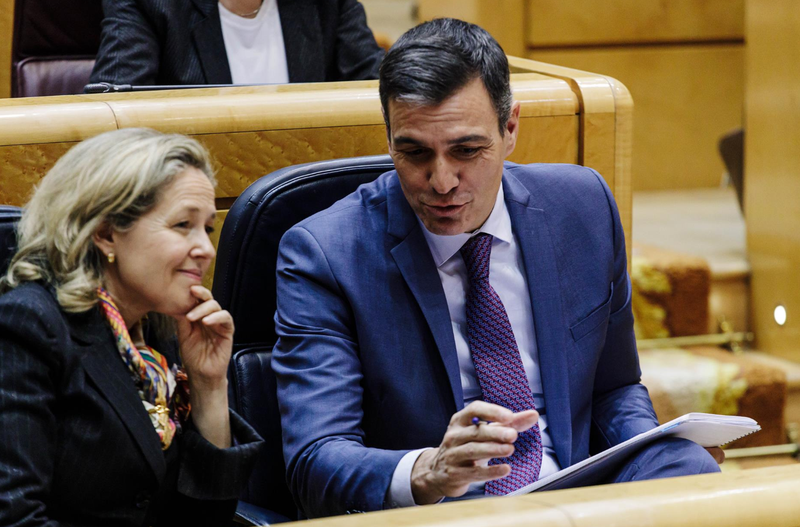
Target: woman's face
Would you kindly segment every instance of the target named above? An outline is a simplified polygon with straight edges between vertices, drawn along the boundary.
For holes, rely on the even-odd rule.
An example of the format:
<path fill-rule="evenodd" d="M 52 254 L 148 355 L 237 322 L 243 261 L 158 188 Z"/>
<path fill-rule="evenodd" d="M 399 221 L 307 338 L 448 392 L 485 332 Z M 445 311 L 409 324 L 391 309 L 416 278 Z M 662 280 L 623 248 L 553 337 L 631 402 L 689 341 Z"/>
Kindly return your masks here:
<path fill-rule="evenodd" d="M 163 190 L 155 207 L 136 221 L 131 229 L 124 232 L 111 231 L 107 236 L 111 242 L 106 248 L 102 239 L 98 245 L 105 254 L 114 253 L 116 261 L 106 265 L 106 285 L 129 326 L 146 313 L 153 311 L 172 316 L 180 316 L 190 311 L 198 302 L 190 293 L 191 285 L 199 285 L 215 254 L 209 235 L 213 230 L 215 213 L 214 190 L 206 175 L 196 168 L 189 168 L 180 174 Z"/>

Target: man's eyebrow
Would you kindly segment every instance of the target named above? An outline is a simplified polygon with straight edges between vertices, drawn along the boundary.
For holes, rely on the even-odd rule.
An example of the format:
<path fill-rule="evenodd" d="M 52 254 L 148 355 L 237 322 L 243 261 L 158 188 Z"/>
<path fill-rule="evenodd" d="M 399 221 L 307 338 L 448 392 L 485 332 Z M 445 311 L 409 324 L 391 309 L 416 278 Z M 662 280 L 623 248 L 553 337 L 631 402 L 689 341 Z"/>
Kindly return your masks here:
<path fill-rule="evenodd" d="M 421 146 L 422 144 L 421 142 L 413 138 L 406 136 L 397 136 L 392 140 L 395 145 L 412 145 Z"/>
<path fill-rule="evenodd" d="M 459 144 L 477 142 L 485 142 L 490 141 L 488 137 L 478 134 L 472 134 L 464 136 L 448 141 L 448 144 Z"/>
<path fill-rule="evenodd" d="M 486 136 L 478 134 L 470 134 L 453 139 L 447 142 L 451 145 L 467 143 L 478 142 L 488 142 L 490 139 Z M 392 139 L 395 145 L 407 145 L 424 146 L 423 143 L 411 137 L 405 136 L 398 136 Z"/>

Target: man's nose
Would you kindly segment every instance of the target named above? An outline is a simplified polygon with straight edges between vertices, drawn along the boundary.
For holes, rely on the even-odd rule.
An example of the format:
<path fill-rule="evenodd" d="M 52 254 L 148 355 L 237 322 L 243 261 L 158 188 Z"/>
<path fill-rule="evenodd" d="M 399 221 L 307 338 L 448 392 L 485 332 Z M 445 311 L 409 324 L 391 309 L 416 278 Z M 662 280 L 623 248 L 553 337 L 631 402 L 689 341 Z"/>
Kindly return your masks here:
<path fill-rule="evenodd" d="M 438 157 L 433 160 L 429 181 L 432 188 L 439 194 L 446 194 L 458 186 L 459 182 L 458 172 L 458 168 L 452 164 L 446 159 L 442 157 Z"/>

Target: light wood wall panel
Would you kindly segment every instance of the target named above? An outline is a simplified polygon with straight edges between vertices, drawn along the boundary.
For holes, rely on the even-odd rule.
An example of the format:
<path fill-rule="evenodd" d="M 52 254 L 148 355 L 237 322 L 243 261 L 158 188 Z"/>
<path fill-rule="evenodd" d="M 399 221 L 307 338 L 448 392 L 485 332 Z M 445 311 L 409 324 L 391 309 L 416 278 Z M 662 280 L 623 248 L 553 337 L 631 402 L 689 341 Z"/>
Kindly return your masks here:
<path fill-rule="evenodd" d="M 797 527 L 800 523 L 800 502 L 797 498 L 797 490 L 800 486 L 800 465 L 793 465 L 612 485 L 607 485 L 559 491 L 541 492 L 509 498 L 490 498 L 370 513 L 341 516 L 296 523 L 298 527 L 479 527 L 489 526 L 516 527 L 592 527 L 601 526 L 634 527 Z"/>
<path fill-rule="evenodd" d="M 800 362 L 800 96 L 800 15 L 800 4 L 795 0 L 747 0 L 747 58 L 745 161 L 745 214 L 748 249 L 751 267 L 752 318 L 758 349 Z M 786 324 L 781 327 L 775 322 L 773 314 L 777 305 L 785 306 L 787 313 Z"/>
<path fill-rule="evenodd" d="M 497 40 L 508 55 L 523 56 L 525 51 L 525 21 L 526 0 L 417 0 L 418 17 L 420 22 L 436 18 L 449 17 L 456 18 L 479 25 L 485 29 Z"/>
<path fill-rule="evenodd" d="M 14 10 L 15 0 L 0 0 L 0 98 L 6 98 L 11 96 L 12 51 Z"/>
<path fill-rule="evenodd" d="M 744 0 L 528 0 L 527 6 L 526 43 L 529 47 L 539 47 L 635 43 L 716 41 L 723 40 L 742 40 L 744 32 Z"/>
<path fill-rule="evenodd" d="M 599 71 L 618 79 L 628 87 L 635 102 L 635 114 L 633 138 L 633 190 L 683 189 L 718 186 L 725 171 L 717 146 L 719 137 L 742 124 L 744 73 L 744 47 L 739 44 L 725 45 L 596 48 L 532 51 L 528 54 L 533 59 L 588 71 Z"/>

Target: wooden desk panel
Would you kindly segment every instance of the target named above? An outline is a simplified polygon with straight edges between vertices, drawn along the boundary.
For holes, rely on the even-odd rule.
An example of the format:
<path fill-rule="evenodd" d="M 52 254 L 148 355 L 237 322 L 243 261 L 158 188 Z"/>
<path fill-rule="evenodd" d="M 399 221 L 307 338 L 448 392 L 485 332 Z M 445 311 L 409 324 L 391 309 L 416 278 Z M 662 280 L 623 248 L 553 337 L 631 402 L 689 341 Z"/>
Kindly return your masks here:
<path fill-rule="evenodd" d="M 800 502 L 797 498 L 797 490 L 800 486 L 800 464 L 679 478 L 537 493 L 511 498 L 490 498 L 429 506 L 328 518 L 295 523 L 299 527 L 372 527 L 378 525 L 386 527 L 482 527 L 488 526 L 517 527 L 546 526 L 594 527 L 599 526 L 636 527 L 797 527 L 800 523 Z"/>

